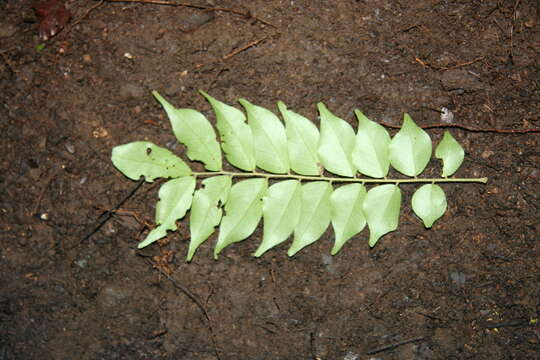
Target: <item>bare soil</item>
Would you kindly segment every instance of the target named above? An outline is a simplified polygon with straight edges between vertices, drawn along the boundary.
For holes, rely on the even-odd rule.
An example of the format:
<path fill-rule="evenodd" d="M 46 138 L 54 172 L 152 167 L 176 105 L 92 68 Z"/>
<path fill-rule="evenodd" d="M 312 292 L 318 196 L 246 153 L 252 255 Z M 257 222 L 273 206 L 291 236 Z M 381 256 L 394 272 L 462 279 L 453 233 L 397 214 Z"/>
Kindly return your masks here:
<path fill-rule="evenodd" d="M 36 21 L 29 1 L 5 0 L 0 6 L 0 359 L 538 359 L 540 348 L 540 277 L 539 208 L 540 153 L 538 132 L 500 132 L 496 129 L 521 130 L 540 128 L 540 12 L 537 0 L 507 1 L 274 0 L 270 1 L 192 0 L 213 10 L 139 3 L 66 0 L 73 17 L 67 28 L 40 48 Z M 404 201 L 398 230 L 385 236 L 373 250 L 367 246 L 367 230 L 348 242 L 338 256 L 329 256 L 333 235 L 330 229 L 321 240 L 288 259 L 285 244 L 257 259 L 251 256 L 260 242 L 261 228 L 247 240 L 227 248 L 216 262 L 212 257 L 212 239 L 202 246 L 191 264 L 185 262 L 189 234 L 184 220 L 181 229 L 166 240 L 139 251 L 135 248 L 152 223 L 159 185 L 144 184 L 111 215 L 110 211 L 137 186 L 112 167 L 109 154 L 114 146 L 136 140 L 150 140 L 184 157 L 184 148 L 177 146 L 166 115 L 150 93 L 155 88 L 178 107 L 190 107 L 210 115 L 210 106 L 196 91 L 202 89 L 230 105 L 241 97 L 273 110 L 280 99 L 292 109 L 316 121 L 316 103 L 323 100 L 332 112 L 356 125 L 352 111 L 358 107 L 373 120 L 398 125 L 407 111 L 421 127 L 441 123 L 439 110 L 445 106 L 455 114 L 452 124 L 491 131 L 449 129 L 466 150 L 466 159 L 457 177 L 489 177 L 488 184 L 443 184 L 450 205 L 446 214 L 428 231 L 414 215 L 409 204 L 415 185 L 403 185 Z M 441 165 L 434 159 L 423 176 L 438 176 Z M 445 128 L 437 127 L 427 130 L 438 143 Z M 84 238 L 106 216 L 113 215 L 90 238 Z"/>

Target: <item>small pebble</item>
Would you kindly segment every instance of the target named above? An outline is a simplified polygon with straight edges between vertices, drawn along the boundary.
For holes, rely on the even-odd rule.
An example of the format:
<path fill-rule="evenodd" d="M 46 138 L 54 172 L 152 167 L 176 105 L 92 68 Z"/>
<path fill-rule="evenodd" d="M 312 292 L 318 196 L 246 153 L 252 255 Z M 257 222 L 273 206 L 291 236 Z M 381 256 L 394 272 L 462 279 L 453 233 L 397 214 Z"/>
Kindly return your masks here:
<path fill-rule="evenodd" d="M 75 152 L 75 147 L 74 145 L 70 143 L 66 143 L 65 148 L 66 146 L 66 149 L 69 153 L 74 154 Z"/>
<path fill-rule="evenodd" d="M 144 97 L 146 94 L 146 90 L 142 87 L 136 84 L 132 83 L 125 83 L 120 86 L 118 93 L 119 97 L 123 100 L 138 99 Z"/>
<path fill-rule="evenodd" d="M 99 128 L 94 129 L 92 133 L 92 136 L 95 138 L 102 138 L 108 136 L 108 131 L 102 127 L 97 127 Z"/>
<path fill-rule="evenodd" d="M 75 263 L 78 267 L 82 268 L 86 267 L 86 266 L 88 262 L 86 259 L 83 259 L 75 261 Z"/>
<path fill-rule="evenodd" d="M 448 108 L 444 107 L 441 109 L 441 113 L 440 117 L 442 122 L 448 123 L 452 123 L 454 119 L 454 115 Z"/>
<path fill-rule="evenodd" d="M 481 153 L 481 157 L 484 159 L 486 159 L 492 156 L 493 154 L 494 156 L 494 152 L 491 150 L 487 150 Z"/>
<path fill-rule="evenodd" d="M 7 23 L 0 23 L 0 38 L 5 38 L 10 37 L 16 33 L 17 29 L 16 25 L 15 24 Z"/>
<path fill-rule="evenodd" d="M 461 272 L 452 272 L 450 275 L 450 277 L 455 286 L 459 287 L 457 288 L 463 287 L 465 283 L 467 278 L 466 274 L 465 274 Z"/>

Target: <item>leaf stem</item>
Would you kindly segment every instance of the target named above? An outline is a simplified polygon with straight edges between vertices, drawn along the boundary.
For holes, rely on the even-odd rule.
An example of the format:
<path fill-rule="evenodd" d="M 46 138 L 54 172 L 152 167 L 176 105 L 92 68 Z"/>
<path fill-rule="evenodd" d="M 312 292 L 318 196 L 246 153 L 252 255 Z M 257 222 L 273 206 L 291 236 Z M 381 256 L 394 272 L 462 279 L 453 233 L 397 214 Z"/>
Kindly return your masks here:
<path fill-rule="evenodd" d="M 481 178 L 417 178 L 395 179 L 386 178 L 382 179 L 368 178 L 352 178 L 338 177 L 316 176 L 308 176 L 289 174 L 272 174 L 253 171 L 254 172 L 241 172 L 217 171 L 215 172 L 193 172 L 192 175 L 198 177 L 204 177 L 226 175 L 233 177 L 263 177 L 269 179 L 293 179 L 301 181 L 320 181 L 358 183 L 376 183 L 380 184 L 391 183 L 395 184 L 414 183 L 482 183 L 486 184 L 488 180 L 487 177 Z"/>

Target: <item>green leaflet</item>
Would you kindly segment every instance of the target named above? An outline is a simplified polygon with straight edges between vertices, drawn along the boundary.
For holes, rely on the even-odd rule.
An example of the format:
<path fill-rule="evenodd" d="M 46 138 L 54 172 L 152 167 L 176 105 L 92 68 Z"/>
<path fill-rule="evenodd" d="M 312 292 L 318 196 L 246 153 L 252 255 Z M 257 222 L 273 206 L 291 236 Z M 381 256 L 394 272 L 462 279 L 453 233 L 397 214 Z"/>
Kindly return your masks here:
<path fill-rule="evenodd" d="M 331 211 L 331 219 L 335 234 L 335 242 L 331 252 L 332 255 L 337 254 L 345 243 L 349 239 L 362 231 L 366 224 L 362 208 L 364 199 L 366 195 L 366 190 L 364 186 L 360 184 L 348 184 L 340 187 L 334 190 L 330 198 L 332 206 Z"/>
<path fill-rule="evenodd" d="M 422 172 L 430 160 L 432 149 L 431 139 L 427 133 L 415 124 L 409 115 L 405 113 L 403 125 L 399 132 L 393 138 L 389 146 L 390 163 L 395 169 L 404 174 L 410 176 L 417 176 Z"/>
<path fill-rule="evenodd" d="M 354 131 L 348 123 L 329 112 L 324 103 L 319 103 L 318 107 L 320 114 L 321 124 L 320 122 L 321 134 L 320 141 L 318 150 L 318 154 L 322 164 L 327 170 L 335 174 L 348 177 L 353 177 L 356 171 L 352 163 L 352 152 L 355 145 L 355 136 Z"/>
<path fill-rule="evenodd" d="M 330 196 L 332 193 L 332 187 L 329 182 L 319 181 L 302 184 L 302 200 L 300 218 L 294 232 L 294 237 L 293 242 L 288 251 L 288 256 L 292 256 L 305 247 L 316 241 L 325 231 L 328 227 L 331 217 L 331 209 Z"/>
<path fill-rule="evenodd" d="M 246 171 L 251 171 L 255 169 L 255 155 L 252 131 L 246 123 L 244 114 L 239 110 L 233 107 L 220 102 L 201 90 L 200 92 L 209 102 L 213 108 L 216 115 L 217 127 L 221 137 L 222 145 L 226 158 L 233 166 Z"/>
<path fill-rule="evenodd" d="M 220 222 L 222 218 L 222 209 L 218 207 L 219 203 L 226 204 L 232 184 L 232 180 L 230 176 L 215 176 L 202 181 L 203 187 L 195 192 L 191 209 L 190 220 L 190 231 L 191 235 L 187 259 L 188 263 L 191 261 L 198 247 L 213 233 L 215 228 Z"/>
<path fill-rule="evenodd" d="M 462 147 L 448 131 L 445 131 L 442 140 L 436 148 L 435 152 L 435 156 L 443 161 L 443 167 L 442 176 L 445 177 L 453 175 L 461 165 L 464 159 L 464 151 Z"/>
<path fill-rule="evenodd" d="M 256 178 L 241 181 L 233 185 L 230 191 L 228 199 L 225 205 L 225 215 L 221 222 L 219 237 L 214 250 L 214 258 L 216 259 L 223 248 L 235 242 L 239 242 L 250 236 L 258 225 L 262 215 L 262 198 L 268 187 L 268 181 L 264 178 Z"/>
<path fill-rule="evenodd" d="M 152 182 L 156 178 L 172 178 L 190 175 L 191 171 L 187 164 L 181 159 L 168 150 L 146 141 L 139 141 L 117 146 L 113 148 L 111 158 L 114 166 L 130 179 L 137 180 L 144 175 L 146 182 Z"/>
<path fill-rule="evenodd" d="M 390 164 L 389 153 L 390 136 L 384 127 L 370 120 L 359 110 L 354 110 L 358 120 L 358 128 L 355 145 L 352 154 L 352 160 L 354 165 L 360 173 L 376 178 L 380 178 L 385 177 L 388 173 Z"/>
<path fill-rule="evenodd" d="M 159 195 L 160 201 L 157 203 L 155 221 L 159 226 L 151 231 L 143 241 L 137 245 L 139 249 L 147 246 L 157 240 L 167 235 L 167 230 L 177 230 L 176 221 L 184 217 L 191 205 L 195 186 L 195 177 L 181 177 L 183 178 L 173 179 L 168 181 L 162 185 L 159 191 Z"/>
<path fill-rule="evenodd" d="M 286 125 L 285 129 L 288 143 L 288 149 L 291 167 L 294 172 L 304 175 L 319 175 L 321 171 L 317 152 L 320 136 L 319 131 L 315 125 L 308 119 L 298 114 L 287 109 L 283 102 L 278 102 L 277 105 L 284 119 Z"/>
<path fill-rule="evenodd" d="M 390 184 L 376 186 L 368 191 L 363 204 L 363 209 L 370 232 L 369 244 L 371 248 L 376 244 L 380 237 L 387 233 L 395 230 L 398 226 L 401 201 L 401 192 L 398 186 Z"/>
<path fill-rule="evenodd" d="M 259 257 L 268 250 L 286 240 L 292 233 L 299 221 L 302 202 L 302 187 L 299 181 L 295 180 L 286 180 L 272 185 L 268 189 L 263 199 L 263 216 L 264 224 L 263 239 L 254 256 Z"/>
<path fill-rule="evenodd" d="M 171 123 L 173 131 L 179 142 L 187 145 L 187 155 L 190 160 L 200 161 L 204 163 L 206 169 L 213 171 L 220 171 L 222 166 L 221 151 L 220 146 L 216 139 L 216 135 L 214 129 L 204 115 L 197 111 L 190 109 L 178 109 L 173 106 L 156 91 L 151 92 L 157 100 L 161 103 L 167 114 Z"/>
<path fill-rule="evenodd" d="M 426 228 L 430 228 L 436 220 L 442 216 L 446 212 L 447 204 L 445 194 L 441 187 L 435 184 L 427 184 L 420 187 L 414 194 L 412 198 L 412 207 L 417 216 L 421 218 Z"/>
<path fill-rule="evenodd" d="M 256 146 L 255 153 L 256 165 L 263 170 L 274 173 L 286 173 L 290 171 L 289 158 L 287 148 L 287 140 L 284 127 L 279 118 L 270 111 L 266 109 L 252 104 L 248 101 L 240 98 L 239 103 L 246 109 L 248 124 L 251 128 Z"/>

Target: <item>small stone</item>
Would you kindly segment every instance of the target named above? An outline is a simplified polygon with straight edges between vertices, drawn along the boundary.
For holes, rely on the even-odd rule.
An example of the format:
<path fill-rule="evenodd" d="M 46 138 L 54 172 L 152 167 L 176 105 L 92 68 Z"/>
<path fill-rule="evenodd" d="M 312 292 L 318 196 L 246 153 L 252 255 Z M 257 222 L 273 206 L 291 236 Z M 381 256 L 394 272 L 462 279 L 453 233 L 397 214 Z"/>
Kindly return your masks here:
<path fill-rule="evenodd" d="M 17 28 L 15 24 L 5 23 L 0 23 L 0 38 L 5 38 L 10 37 L 15 34 L 15 33 L 17 30 Z"/>
<path fill-rule="evenodd" d="M 105 128 L 101 127 L 97 127 L 99 128 L 94 129 L 92 133 L 92 136 L 95 138 L 102 138 L 108 136 L 108 132 Z"/>
<path fill-rule="evenodd" d="M 109 285 L 101 289 L 97 297 L 97 302 L 101 307 L 106 308 L 110 308 L 118 306 L 121 304 L 129 297 L 130 293 L 128 290 L 113 285 Z"/>
<path fill-rule="evenodd" d="M 450 277 L 454 285 L 459 288 L 463 287 L 465 283 L 467 278 L 466 274 L 465 274 L 461 272 L 452 272 L 450 275 Z"/>
<path fill-rule="evenodd" d="M 66 143 L 65 145 L 66 149 L 69 153 L 74 154 L 75 152 L 75 147 L 74 145 L 70 143 Z"/>
<path fill-rule="evenodd" d="M 483 159 L 487 159 L 493 155 L 494 155 L 494 152 L 491 150 L 486 150 L 480 154 Z"/>
<path fill-rule="evenodd" d="M 77 266 L 81 268 L 85 268 L 88 262 L 87 259 L 83 259 L 75 261 L 75 263 Z"/>
<path fill-rule="evenodd" d="M 443 73 L 441 77 L 441 82 L 443 86 L 446 90 L 463 90 L 467 91 L 484 89 L 486 86 L 476 77 L 468 72 L 464 70 L 457 69 L 455 70 L 449 70 Z"/>
<path fill-rule="evenodd" d="M 444 107 L 441 109 L 441 113 L 440 117 L 442 122 L 448 123 L 452 123 L 454 119 L 454 114 L 448 108 Z"/>
<path fill-rule="evenodd" d="M 137 99 L 141 98 L 145 95 L 146 91 L 140 86 L 135 84 L 126 83 L 128 84 L 122 84 L 119 90 L 119 96 L 122 100 Z"/>

